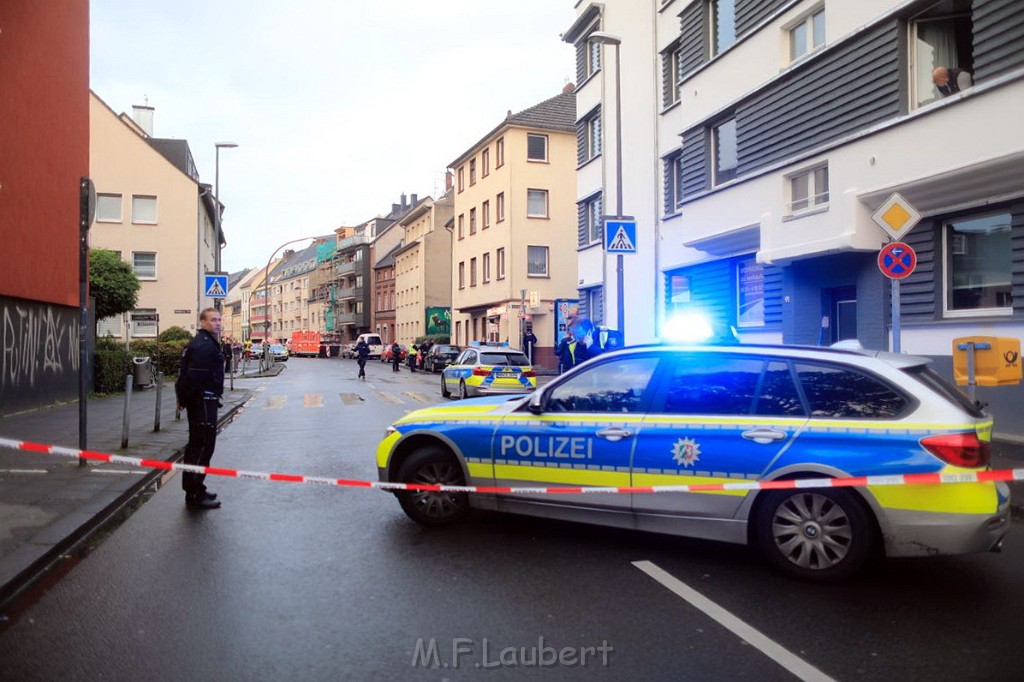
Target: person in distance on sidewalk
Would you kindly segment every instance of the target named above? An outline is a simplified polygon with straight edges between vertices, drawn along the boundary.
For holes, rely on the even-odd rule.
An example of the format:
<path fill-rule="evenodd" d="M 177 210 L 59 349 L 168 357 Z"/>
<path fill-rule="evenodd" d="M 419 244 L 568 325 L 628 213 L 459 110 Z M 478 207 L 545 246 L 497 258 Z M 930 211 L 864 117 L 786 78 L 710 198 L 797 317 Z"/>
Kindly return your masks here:
<path fill-rule="evenodd" d="M 187 410 L 189 429 L 189 440 L 185 449 L 184 464 L 209 466 L 215 447 L 217 427 L 217 414 L 223 392 L 225 361 L 218 338 L 221 330 L 221 315 L 215 308 L 206 308 L 200 314 L 200 329 L 182 352 L 179 369 L 179 377 L 175 385 L 178 404 Z M 186 497 L 186 506 L 191 509 L 214 509 L 221 506 L 214 493 L 208 492 L 204 483 L 205 474 L 186 472 L 182 474 L 182 484 Z"/>

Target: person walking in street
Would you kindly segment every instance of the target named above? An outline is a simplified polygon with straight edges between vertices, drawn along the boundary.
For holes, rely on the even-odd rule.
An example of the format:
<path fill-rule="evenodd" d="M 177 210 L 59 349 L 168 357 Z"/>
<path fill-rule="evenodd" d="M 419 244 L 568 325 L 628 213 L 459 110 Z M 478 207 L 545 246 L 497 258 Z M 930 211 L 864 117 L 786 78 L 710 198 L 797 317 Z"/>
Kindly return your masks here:
<path fill-rule="evenodd" d="M 391 356 L 393 372 L 399 372 L 399 370 L 401 359 L 401 348 L 397 341 L 394 341 L 391 347 Z"/>
<path fill-rule="evenodd" d="M 359 369 L 358 378 L 359 378 L 365 381 L 366 377 L 365 366 L 369 356 L 370 348 L 365 339 L 360 338 L 356 345 L 355 350 Z"/>
<path fill-rule="evenodd" d="M 209 465 L 215 448 L 217 429 L 217 414 L 223 392 L 225 363 L 218 339 L 221 329 L 221 315 L 215 308 L 206 308 L 200 314 L 200 329 L 182 352 L 179 368 L 179 377 L 175 385 L 177 404 L 188 412 L 189 437 L 184 456 L 185 464 L 205 467 Z M 210 493 L 204 484 L 205 474 L 186 472 L 182 474 L 182 486 L 185 492 L 187 507 L 191 509 L 214 509 L 222 506 L 215 493 Z"/>

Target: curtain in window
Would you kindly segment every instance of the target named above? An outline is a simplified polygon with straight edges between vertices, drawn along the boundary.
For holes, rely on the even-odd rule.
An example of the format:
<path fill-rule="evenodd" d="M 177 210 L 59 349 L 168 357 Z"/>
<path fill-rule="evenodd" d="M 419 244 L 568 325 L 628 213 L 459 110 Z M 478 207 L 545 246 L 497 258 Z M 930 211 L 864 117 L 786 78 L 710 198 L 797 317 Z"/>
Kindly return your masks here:
<path fill-rule="evenodd" d="M 932 82 L 932 70 L 938 66 L 957 67 L 957 58 L 954 21 L 950 19 L 942 20 L 921 21 L 916 24 L 916 36 L 915 47 L 916 67 L 915 71 L 917 104 L 922 104 L 938 99 L 939 95 Z"/>

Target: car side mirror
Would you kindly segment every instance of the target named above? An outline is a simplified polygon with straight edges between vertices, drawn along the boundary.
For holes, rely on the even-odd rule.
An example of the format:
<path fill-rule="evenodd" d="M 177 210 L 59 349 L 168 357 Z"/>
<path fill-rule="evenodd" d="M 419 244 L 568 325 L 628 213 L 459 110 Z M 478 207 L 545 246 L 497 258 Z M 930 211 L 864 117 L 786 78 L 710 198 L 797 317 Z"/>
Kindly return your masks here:
<path fill-rule="evenodd" d="M 542 414 L 544 410 L 544 404 L 543 393 L 540 391 L 536 391 L 531 394 L 527 405 L 529 412 L 536 414 Z"/>

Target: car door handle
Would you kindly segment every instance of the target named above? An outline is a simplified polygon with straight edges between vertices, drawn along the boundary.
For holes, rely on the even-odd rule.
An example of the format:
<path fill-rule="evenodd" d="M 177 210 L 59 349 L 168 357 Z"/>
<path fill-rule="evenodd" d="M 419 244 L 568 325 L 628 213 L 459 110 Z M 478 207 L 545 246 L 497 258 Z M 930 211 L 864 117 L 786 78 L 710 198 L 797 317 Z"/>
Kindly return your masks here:
<path fill-rule="evenodd" d="M 742 433 L 743 438 L 754 441 L 759 444 L 767 444 L 789 438 L 785 432 L 772 428 L 756 428 Z"/>
<path fill-rule="evenodd" d="M 612 442 L 616 442 L 624 438 L 627 438 L 633 435 L 633 432 L 627 429 L 619 427 L 610 427 L 595 433 L 599 437 L 604 438 Z"/>

